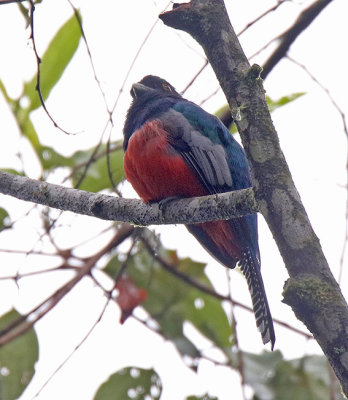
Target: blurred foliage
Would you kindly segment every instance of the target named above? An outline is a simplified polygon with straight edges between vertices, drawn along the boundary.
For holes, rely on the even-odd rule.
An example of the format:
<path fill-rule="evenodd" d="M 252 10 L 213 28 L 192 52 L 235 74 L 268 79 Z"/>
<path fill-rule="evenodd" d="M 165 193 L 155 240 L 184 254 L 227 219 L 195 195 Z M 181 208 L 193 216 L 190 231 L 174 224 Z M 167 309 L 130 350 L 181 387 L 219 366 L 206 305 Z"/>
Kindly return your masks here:
<path fill-rule="evenodd" d="M 47 49 L 41 58 L 40 69 L 40 89 L 43 99 L 46 100 L 54 86 L 57 84 L 76 51 L 81 37 L 81 32 L 77 21 L 74 14 L 58 31 L 49 44 Z M 30 118 L 30 112 L 38 108 L 41 104 L 37 89 L 37 73 L 32 78 L 32 79 L 24 84 L 23 91 L 19 98 L 15 99 L 10 98 L 3 83 L 0 80 L 0 90 L 11 109 L 20 131 L 22 135 L 26 137 L 31 144 L 39 159 L 42 165 L 43 170 L 47 170 L 59 166 L 58 161 L 65 165 L 65 158 L 57 153 L 52 149 L 42 146 L 35 128 Z M 21 105 L 26 103 L 26 106 Z"/>
<path fill-rule="evenodd" d="M 95 192 L 110 188 L 111 184 L 110 180 L 109 171 L 112 175 L 113 182 L 116 186 L 124 178 L 123 163 L 123 153 L 122 142 L 117 142 L 113 147 L 108 156 L 106 145 L 100 145 L 96 154 L 95 153 L 95 149 L 91 149 L 74 153 L 70 159 L 74 165 L 72 177 L 73 186 L 78 186 L 80 189 Z"/>
<path fill-rule="evenodd" d="M 234 343 L 233 330 L 224 310 L 221 301 L 207 294 L 164 269 L 160 262 L 154 259 L 140 242 L 127 264 L 127 276 L 132 278 L 136 286 L 147 290 L 147 297 L 142 306 L 156 323 L 159 333 L 172 342 L 182 356 L 198 357 L 200 353 L 193 342 L 186 337 L 183 332 L 185 322 L 189 322 L 215 346 L 221 349 L 234 365 L 235 361 L 230 349 Z M 178 272 L 194 281 L 211 289 L 213 288 L 204 271 L 205 264 L 195 262 L 188 258 L 180 259 L 175 251 L 164 249 L 151 231 L 143 228 L 143 234 L 150 243 L 156 248 L 156 252 L 171 266 L 173 273 Z M 104 270 L 110 277 L 116 277 L 122 264 L 117 254 L 109 260 Z"/>
<path fill-rule="evenodd" d="M 43 99 L 46 100 L 54 86 L 56 85 L 76 51 L 80 40 L 81 34 L 80 28 L 75 16 L 74 14 L 59 30 L 55 36 L 49 44 L 47 49 L 41 59 L 40 76 L 40 88 Z M 23 92 L 21 97 L 27 97 L 29 104 L 25 109 L 28 113 L 38 108 L 41 104 L 37 89 L 37 75 L 35 74 L 30 81 L 24 84 Z"/>
<path fill-rule="evenodd" d="M 270 97 L 266 95 L 266 101 L 270 112 L 272 113 L 277 109 L 286 105 L 292 102 L 306 93 L 304 92 L 299 92 L 283 96 L 276 100 L 271 99 Z M 228 104 L 226 104 L 214 113 L 224 124 L 230 131 L 234 135 L 237 131 L 236 125 L 234 124 Z"/>
<path fill-rule="evenodd" d="M 35 364 L 38 359 L 39 352 L 38 343 L 35 331 L 31 328 L 29 331 L 0 348 L 0 400 L 14 400 L 19 397 L 30 382 L 34 374 Z M 0 317 L 0 333 L 3 334 L 5 329 L 21 317 L 17 311 L 13 310 Z"/>
<path fill-rule="evenodd" d="M 174 344 L 188 366 L 195 370 L 198 360 L 204 355 L 189 338 L 185 336 L 183 328 L 185 323 L 189 322 L 211 343 L 209 346 L 220 350 L 225 356 L 225 365 L 238 371 L 240 367 L 235 346 L 233 325 L 229 322 L 223 307 L 223 301 L 216 298 L 198 289 L 194 282 L 212 290 L 212 285 L 204 271 L 205 265 L 194 261 L 188 258 L 180 259 L 175 251 L 164 248 L 152 232 L 144 228 L 141 233 L 154 249 L 161 260 L 153 258 L 141 241 L 127 263 L 127 276 L 131 277 L 137 287 L 147 292 L 147 298 L 141 305 L 147 312 L 150 318 L 144 323 L 157 327 L 156 331 Z M 274 400 L 299 399 L 314 400 L 329 399 L 330 390 L 335 390 L 336 400 L 343 399 L 337 380 L 330 381 L 330 368 L 325 357 L 321 356 L 308 356 L 293 360 L 285 360 L 279 351 L 265 352 L 258 354 L 253 354 L 241 352 L 244 380 L 254 390 L 254 400 Z M 116 277 L 122 264 L 116 254 L 103 269 L 110 277 Z M 191 396 L 187 399 L 201 399 L 212 400 L 217 398 L 206 395 L 202 397 Z M 166 267 L 162 267 L 164 262 L 168 263 Z M 192 282 L 185 281 L 185 276 Z M 179 278 L 175 272 L 182 274 Z M 190 361 L 184 356 L 190 356 Z"/>
<path fill-rule="evenodd" d="M 5 209 L 0 207 L 0 230 L 5 229 L 9 224 L 9 215 L 7 211 Z"/>
<path fill-rule="evenodd" d="M 93 400 L 139 400 L 143 399 L 150 400 L 156 400 L 160 399 L 162 388 L 161 380 L 153 369 L 148 370 L 134 367 L 125 368 L 111 375 L 107 381 L 101 385 Z"/>
<path fill-rule="evenodd" d="M 251 354 L 242 352 L 245 383 L 253 389 L 253 400 L 326 400 L 331 398 L 331 392 L 336 400 L 345 400 L 337 381 L 331 382 L 329 368 L 326 358 L 322 356 L 306 356 L 300 359 L 284 360 L 279 350 L 272 353 L 266 352 L 259 354 Z M 151 388 L 154 382 L 158 382 L 158 390 L 152 390 L 152 394 L 160 392 L 161 385 L 159 376 L 152 369 L 144 373 L 138 367 L 129 367 L 114 374 L 100 387 L 94 400 L 141 399 L 156 399 L 161 397 L 145 397 L 146 394 L 151 393 Z M 219 400 L 213 395 L 206 394 L 202 396 L 189 396 L 185 400 Z M 131 370 L 136 371 L 132 376 Z"/>

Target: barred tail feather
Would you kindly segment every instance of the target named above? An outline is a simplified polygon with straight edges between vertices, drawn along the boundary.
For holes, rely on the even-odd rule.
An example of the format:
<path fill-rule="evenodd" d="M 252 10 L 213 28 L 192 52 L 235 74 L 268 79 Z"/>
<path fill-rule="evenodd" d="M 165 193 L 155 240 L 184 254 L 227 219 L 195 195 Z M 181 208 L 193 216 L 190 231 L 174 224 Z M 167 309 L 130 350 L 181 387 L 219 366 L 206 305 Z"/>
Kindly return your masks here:
<path fill-rule="evenodd" d="M 240 263 L 240 267 L 247 281 L 252 301 L 253 309 L 256 321 L 256 324 L 261 333 L 263 342 L 264 344 L 271 342 L 272 351 L 275 343 L 275 335 L 272 318 L 269 307 L 260 270 L 260 262 L 251 254 L 250 249 L 243 253 L 243 257 Z"/>

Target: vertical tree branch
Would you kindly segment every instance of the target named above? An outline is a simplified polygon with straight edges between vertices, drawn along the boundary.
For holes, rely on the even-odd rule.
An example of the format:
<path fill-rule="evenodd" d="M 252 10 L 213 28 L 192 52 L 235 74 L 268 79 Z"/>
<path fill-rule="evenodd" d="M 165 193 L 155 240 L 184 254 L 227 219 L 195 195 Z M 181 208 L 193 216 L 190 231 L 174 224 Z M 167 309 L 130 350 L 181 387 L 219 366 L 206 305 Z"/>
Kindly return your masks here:
<path fill-rule="evenodd" d="M 322 348 L 342 385 L 344 392 L 348 395 L 348 311 L 346 303 L 324 257 L 319 241 L 312 228 L 293 181 L 279 144 L 278 137 L 270 116 L 265 99 L 260 67 L 256 65 L 250 66 L 229 20 L 223 0 L 193 0 L 189 3 L 173 5 L 173 10 L 164 13 L 159 16 L 166 25 L 185 31 L 198 41 L 203 48 L 225 94 L 242 139 L 245 150 L 252 165 L 254 175 L 253 184 L 259 207 L 274 236 L 290 276 L 285 286 L 284 295 L 284 302 L 291 306 L 297 317 L 305 323 Z"/>

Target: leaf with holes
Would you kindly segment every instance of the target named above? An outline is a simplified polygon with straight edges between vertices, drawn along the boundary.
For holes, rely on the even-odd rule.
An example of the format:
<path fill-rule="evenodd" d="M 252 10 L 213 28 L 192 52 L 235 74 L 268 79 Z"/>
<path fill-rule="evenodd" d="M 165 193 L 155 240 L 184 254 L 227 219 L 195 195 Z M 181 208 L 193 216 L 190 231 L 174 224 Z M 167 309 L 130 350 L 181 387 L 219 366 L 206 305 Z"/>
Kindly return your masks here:
<path fill-rule="evenodd" d="M 118 371 L 109 377 L 107 381 L 101 385 L 96 394 L 94 400 L 128 400 L 140 399 L 157 400 L 161 397 L 162 387 L 161 381 L 157 373 L 152 369 L 143 369 L 135 367 L 129 367 Z"/>
<path fill-rule="evenodd" d="M 212 291 L 212 286 L 204 271 L 205 264 L 195 262 L 189 258 L 180 259 L 175 251 L 169 251 L 160 246 L 150 231 L 146 230 L 148 239 L 152 240 L 158 254 L 170 265 L 169 270 L 165 268 L 149 254 L 147 250 L 140 244 L 130 259 L 127 268 L 127 275 L 133 279 L 137 287 L 145 288 L 148 296 L 142 305 L 158 325 L 160 333 L 173 342 L 181 354 L 196 357 L 200 354 L 195 344 L 184 335 L 184 327 L 186 323 L 190 323 L 203 335 L 218 347 L 224 349 L 225 353 L 231 360 L 233 356 L 230 350 L 233 343 L 233 328 L 229 322 L 220 300 L 200 290 L 182 277 L 175 276 L 176 272 L 203 285 Z M 121 264 L 116 255 L 103 270 L 113 278 L 121 266 Z"/>

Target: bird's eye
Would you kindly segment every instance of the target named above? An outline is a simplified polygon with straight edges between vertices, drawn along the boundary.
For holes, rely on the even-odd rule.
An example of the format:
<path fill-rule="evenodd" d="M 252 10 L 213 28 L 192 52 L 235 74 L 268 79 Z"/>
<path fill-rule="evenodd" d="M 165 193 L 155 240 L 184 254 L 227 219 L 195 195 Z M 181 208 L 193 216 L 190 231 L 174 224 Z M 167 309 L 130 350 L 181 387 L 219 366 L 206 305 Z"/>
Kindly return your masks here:
<path fill-rule="evenodd" d="M 163 90 L 167 91 L 172 92 L 172 89 L 168 83 L 164 82 L 163 81 L 162 86 Z"/>

